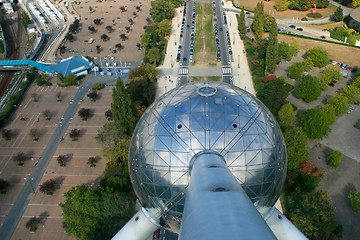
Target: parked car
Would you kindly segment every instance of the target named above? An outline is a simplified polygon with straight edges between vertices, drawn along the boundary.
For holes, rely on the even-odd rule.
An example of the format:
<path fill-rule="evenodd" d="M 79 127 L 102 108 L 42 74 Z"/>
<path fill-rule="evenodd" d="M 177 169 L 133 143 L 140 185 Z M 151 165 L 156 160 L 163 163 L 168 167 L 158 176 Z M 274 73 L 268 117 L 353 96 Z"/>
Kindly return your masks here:
<path fill-rule="evenodd" d="M 303 28 L 297 28 L 298 31 L 303 31 Z"/>
<path fill-rule="evenodd" d="M 90 44 L 92 44 L 94 41 L 93 37 L 92 39 L 91 37 L 88 42 Z"/>
<path fill-rule="evenodd" d="M 159 240 L 160 238 L 160 231 L 158 227 L 157 231 L 156 229 L 153 235 L 153 240 Z"/>
<path fill-rule="evenodd" d="M 354 73 L 358 72 L 357 71 L 357 68 L 353 67 L 355 68 L 352 68 L 351 72 Z"/>
<path fill-rule="evenodd" d="M 296 27 L 295 25 L 290 25 L 289 27 L 293 29 L 297 28 Z"/>
<path fill-rule="evenodd" d="M 322 36 L 319 38 L 326 39 L 326 37 L 324 36 Z"/>
<path fill-rule="evenodd" d="M 336 65 L 337 63 L 337 61 L 332 61 L 332 65 Z"/>

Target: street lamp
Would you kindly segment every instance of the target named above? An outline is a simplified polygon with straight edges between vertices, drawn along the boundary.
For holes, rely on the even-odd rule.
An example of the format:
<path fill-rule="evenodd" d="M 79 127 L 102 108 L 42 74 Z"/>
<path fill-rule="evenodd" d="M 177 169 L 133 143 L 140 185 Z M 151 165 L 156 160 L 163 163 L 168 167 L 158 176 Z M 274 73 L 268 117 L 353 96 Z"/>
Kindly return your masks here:
<path fill-rule="evenodd" d="M 35 178 L 31 178 L 27 179 L 29 178 L 24 178 L 24 180 L 29 180 L 30 185 L 35 195 L 36 195 L 36 193 L 34 188 L 32 184 L 32 182 L 34 179 Z"/>

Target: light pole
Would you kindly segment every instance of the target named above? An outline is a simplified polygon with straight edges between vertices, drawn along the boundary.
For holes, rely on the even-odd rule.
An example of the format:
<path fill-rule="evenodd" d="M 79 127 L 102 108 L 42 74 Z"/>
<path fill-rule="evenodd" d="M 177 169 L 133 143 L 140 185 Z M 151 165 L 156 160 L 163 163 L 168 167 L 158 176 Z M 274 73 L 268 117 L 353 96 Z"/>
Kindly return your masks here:
<path fill-rule="evenodd" d="M 29 178 L 24 178 L 24 180 L 29 180 L 30 185 L 35 195 L 36 195 L 36 193 L 34 188 L 32 184 L 32 182 L 34 179 L 35 178 L 31 178 L 27 179 Z"/>

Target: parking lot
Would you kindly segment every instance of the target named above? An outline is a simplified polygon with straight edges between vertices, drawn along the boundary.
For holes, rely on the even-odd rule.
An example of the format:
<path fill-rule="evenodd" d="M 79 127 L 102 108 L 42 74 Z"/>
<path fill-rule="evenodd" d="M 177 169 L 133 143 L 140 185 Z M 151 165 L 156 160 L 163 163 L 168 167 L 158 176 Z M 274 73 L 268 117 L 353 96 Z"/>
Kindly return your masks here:
<path fill-rule="evenodd" d="M 140 1 L 136 0 L 134 1 L 118 0 L 110 1 L 90 0 L 88 1 L 79 1 L 78 5 L 72 3 L 75 10 L 81 17 L 79 31 L 73 35 L 74 37 L 73 41 L 66 40 L 63 46 L 67 47 L 61 55 L 64 59 L 71 56 L 107 57 L 114 57 L 118 62 L 131 61 L 142 61 L 145 50 L 139 46 L 141 40 L 140 37 L 144 32 L 144 26 L 148 23 L 146 19 L 149 17 L 150 0 Z M 109 39 L 105 40 L 100 39 L 102 35 L 106 35 Z M 94 19 L 99 19 L 101 23 L 95 24 Z M 95 27 L 95 32 L 90 31 L 89 27 Z M 126 10 L 120 10 L 120 7 L 124 7 Z M 121 38 L 122 33 L 126 37 Z M 88 40 L 93 39 L 91 44 Z M 96 51 L 100 48 L 100 52 Z"/>

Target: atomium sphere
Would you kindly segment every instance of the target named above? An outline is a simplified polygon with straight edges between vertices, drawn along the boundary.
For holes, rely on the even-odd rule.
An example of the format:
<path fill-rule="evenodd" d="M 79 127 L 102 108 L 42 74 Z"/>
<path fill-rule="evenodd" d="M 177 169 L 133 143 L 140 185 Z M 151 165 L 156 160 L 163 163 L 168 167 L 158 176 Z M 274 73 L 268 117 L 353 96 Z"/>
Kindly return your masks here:
<path fill-rule="evenodd" d="M 197 82 L 181 86 L 165 94 L 155 101 L 145 112 L 137 125 L 131 141 L 129 159 L 129 171 L 134 189 L 143 207 L 158 207 L 162 209 L 166 227 L 170 228 L 170 222 L 174 223 L 171 230 L 176 232 L 181 218 L 184 207 L 186 189 L 190 183 L 189 164 L 193 156 L 204 150 L 212 150 L 223 156 L 227 165 L 239 183 L 256 206 L 273 206 L 279 197 L 285 178 L 287 163 L 285 143 L 278 124 L 270 112 L 261 102 L 248 92 L 234 86 L 217 82 Z"/>

